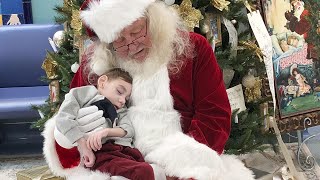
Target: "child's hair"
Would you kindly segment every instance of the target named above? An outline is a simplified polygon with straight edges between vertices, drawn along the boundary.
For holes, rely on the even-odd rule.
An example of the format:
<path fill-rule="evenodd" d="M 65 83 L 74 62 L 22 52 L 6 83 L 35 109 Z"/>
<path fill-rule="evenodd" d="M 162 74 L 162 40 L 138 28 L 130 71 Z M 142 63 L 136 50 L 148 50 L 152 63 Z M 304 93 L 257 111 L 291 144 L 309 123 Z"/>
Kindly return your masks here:
<path fill-rule="evenodd" d="M 114 80 L 119 78 L 123 80 L 128 83 L 132 84 L 132 80 L 133 82 L 131 75 L 126 71 L 120 68 L 115 68 L 111 69 L 102 75 L 106 75 L 110 80 Z"/>

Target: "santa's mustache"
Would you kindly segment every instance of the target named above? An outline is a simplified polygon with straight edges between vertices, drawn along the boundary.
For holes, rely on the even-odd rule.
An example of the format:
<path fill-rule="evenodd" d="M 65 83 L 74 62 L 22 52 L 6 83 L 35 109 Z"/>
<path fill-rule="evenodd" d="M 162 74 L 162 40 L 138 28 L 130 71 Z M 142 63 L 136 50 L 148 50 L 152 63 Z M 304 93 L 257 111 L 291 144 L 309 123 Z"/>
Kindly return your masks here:
<path fill-rule="evenodd" d="M 134 51 L 130 51 L 129 49 L 128 56 L 131 57 L 145 49 L 145 47 L 139 47 Z"/>

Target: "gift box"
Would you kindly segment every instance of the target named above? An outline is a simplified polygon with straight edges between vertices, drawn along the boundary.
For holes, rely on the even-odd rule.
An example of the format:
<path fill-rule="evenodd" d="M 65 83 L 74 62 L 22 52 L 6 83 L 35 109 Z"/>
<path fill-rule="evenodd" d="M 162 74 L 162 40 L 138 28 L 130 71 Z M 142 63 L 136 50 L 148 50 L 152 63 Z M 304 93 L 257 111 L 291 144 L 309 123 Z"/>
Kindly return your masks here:
<path fill-rule="evenodd" d="M 29 169 L 23 170 L 16 173 L 17 180 L 65 180 L 65 178 L 54 176 L 49 169 L 48 166 L 38 166 L 40 167 L 36 167 Z"/>

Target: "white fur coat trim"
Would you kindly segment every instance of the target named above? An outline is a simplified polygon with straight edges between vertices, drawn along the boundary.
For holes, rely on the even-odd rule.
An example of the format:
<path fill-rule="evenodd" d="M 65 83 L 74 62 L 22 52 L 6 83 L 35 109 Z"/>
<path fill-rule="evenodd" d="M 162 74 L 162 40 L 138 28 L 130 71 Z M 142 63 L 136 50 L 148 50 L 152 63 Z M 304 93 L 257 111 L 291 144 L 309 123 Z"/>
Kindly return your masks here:
<path fill-rule="evenodd" d="M 44 143 L 43 152 L 47 163 L 50 169 L 54 175 L 62 177 L 66 177 L 69 180 L 108 180 L 110 179 L 110 175 L 106 173 L 102 173 L 98 171 L 91 171 L 88 169 L 84 168 L 82 163 L 80 163 L 78 167 L 66 169 L 62 167 L 57 155 L 55 145 L 54 135 L 55 123 L 55 118 L 53 117 L 46 122 L 45 127 L 45 128 L 42 134 L 44 137 Z"/>
<path fill-rule="evenodd" d="M 145 158 L 147 162 L 155 163 L 164 168 L 166 175 L 173 176 L 183 178 L 188 178 L 192 177 L 198 180 L 233 180 L 237 179 L 246 180 L 253 180 L 254 178 L 252 171 L 245 167 L 243 163 L 235 156 L 231 155 L 222 155 L 220 156 L 214 151 L 205 145 L 201 144 L 197 142 L 192 138 L 180 132 L 169 136 L 162 141 L 154 150 L 147 154 Z"/>
<path fill-rule="evenodd" d="M 156 0 L 105 0 L 95 1 L 91 1 L 87 10 L 83 10 L 80 15 L 85 24 L 89 27 L 95 31 L 100 40 L 106 43 L 109 43 L 115 40 L 118 36 L 120 31 L 125 27 L 131 24 L 136 20 L 144 15 L 146 8 Z"/>

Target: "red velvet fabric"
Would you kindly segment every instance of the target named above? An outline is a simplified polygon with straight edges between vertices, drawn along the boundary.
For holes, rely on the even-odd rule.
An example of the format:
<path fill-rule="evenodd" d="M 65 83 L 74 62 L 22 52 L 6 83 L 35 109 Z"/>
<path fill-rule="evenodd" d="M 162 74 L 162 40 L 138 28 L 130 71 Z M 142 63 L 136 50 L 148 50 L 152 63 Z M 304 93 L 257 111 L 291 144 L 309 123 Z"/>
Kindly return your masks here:
<path fill-rule="evenodd" d="M 154 180 L 154 175 L 152 167 L 147 163 L 145 162 L 143 157 L 139 150 L 132 148 L 115 144 L 110 142 L 105 143 L 99 151 L 95 152 L 96 160 L 95 165 L 90 169 L 94 170 L 98 170 L 101 172 L 107 172 L 114 176 L 122 176 L 134 180 Z"/>
<path fill-rule="evenodd" d="M 70 149 L 66 149 L 62 147 L 56 142 L 55 141 L 56 153 L 57 151 L 58 158 L 63 168 L 72 168 L 78 166 L 80 162 L 80 154 L 77 148 L 77 147 L 72 148 Z"/>
<path fill-rule="evenodd" d="M 172 75 L 170 78 L 171 82 L 170 83 L 171 93 L 174 100 L 174 108 L 179 111 L 182 116 L 182 124 L 183 132 L 188 134 L 195 138 L 198 142 L 205 144 L 216 151 L 220 154 L 222 153 L 226 142 L 229 136 L 231 127 L 231 110 L 230 106 L 224 85 L 222 72 L 218 65 L 215 57 L 212 48 L 205 38 L 198 34 L 194 33 L 190 33 L 191 40 L 194 44 L 196 52 L 196 57 L 191 60 L 187 60 L 187 63 L 179 75 Z"/>
<path fill-rule="evenodd" d="M 222 72 L 218 65 L 212 49 L 210 45 L 205 38 L 198 34 L 194 33 L 190 33 L 191 40 L 194 44 L 196 52 L 196 56 L 192 59 L 186 59 L 186 64 L 179 74 L 174 75 L 170 75 L 170 90 L 174 100 L 174 108 L 182 115 L 182 126 L 183 132 L 190 135 L 197 141 L 206 145 L 221 154 L 223 150 L 230 133 L 231 123 L 231 110 L 226 91 L 224 86 Z M 82 76 L 83 68 L 81 65 L 71 83 L 71 88 L 87 85 L 86 78 Z M 72 164 L 73 163 L 70 159 L 68 163 Z M 78 161 L 78 159 L 74 157 L 74 161 Z"/>

